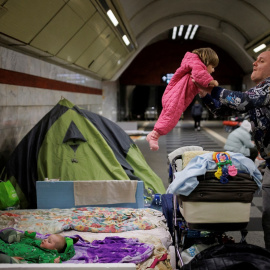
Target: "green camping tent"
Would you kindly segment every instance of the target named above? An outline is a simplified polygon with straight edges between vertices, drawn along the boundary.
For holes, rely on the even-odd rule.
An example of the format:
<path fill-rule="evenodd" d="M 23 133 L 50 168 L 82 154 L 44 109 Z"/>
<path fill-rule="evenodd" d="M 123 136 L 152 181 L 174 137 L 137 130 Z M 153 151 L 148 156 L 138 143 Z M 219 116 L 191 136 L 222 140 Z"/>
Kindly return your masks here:
<path fill-rule="evenodd" d="M 51 179 L 70 180 L 141 180 L 145 183 L 145 188 L 151 188 L 156 193 L 165 193 L 165 189 L 161 180 L 152 170 L 148 165 L 138 147 L 122 129 L 115 123 L 101 116 L 78 107 L 74 105 L 66 99 L 62 99 L 51 111 L 44 116 L 22 140 L 16 148 L 7 163 L 5 170 L 5 178 L 11 180 L 20 198 L 22 208 L 36 208 L 36 195 L 35 182 L 47 178 Z"/>

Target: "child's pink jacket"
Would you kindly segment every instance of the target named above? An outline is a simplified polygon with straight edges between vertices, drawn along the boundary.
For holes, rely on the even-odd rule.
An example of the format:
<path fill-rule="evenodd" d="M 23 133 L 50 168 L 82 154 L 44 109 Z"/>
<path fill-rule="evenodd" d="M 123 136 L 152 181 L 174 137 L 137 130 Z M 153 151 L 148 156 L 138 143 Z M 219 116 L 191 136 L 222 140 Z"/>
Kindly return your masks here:
<path fill-rule="evenodd" d="M 153 129 L 161 135 L 165 135 L 173 129 L 176 125 L 180 118 L 182 114 L 190 104 L 194 98 L 199 92 L 199 90 L 192 81 L 191 76 L 192 74 L 193 79 L 197 82 L 203 86 L 207 87 L 209 83 L 213 78 L 208 72 L 206 67 L 197 54 L 187 52 L 182 60 L 181 65 L 176 71 L 165 90 L 162 99 L 162 104 L 163 108 L 161 113 Z"/>

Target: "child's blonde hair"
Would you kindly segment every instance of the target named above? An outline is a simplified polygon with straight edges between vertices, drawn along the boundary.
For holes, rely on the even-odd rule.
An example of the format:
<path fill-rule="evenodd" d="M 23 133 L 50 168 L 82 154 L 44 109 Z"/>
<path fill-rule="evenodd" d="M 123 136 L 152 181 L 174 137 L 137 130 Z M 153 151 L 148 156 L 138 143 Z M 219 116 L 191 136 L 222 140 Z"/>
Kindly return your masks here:
<path fill-rule="evenodd" d="M 210 48 L 200 48 L 192 51 L 192 53 L 197 54 L 202 62 L 207 66 L 210 65 L 214 66 L 212 67 L 217 67 L 219 60 L 218 56 L 214 50 Z"/>

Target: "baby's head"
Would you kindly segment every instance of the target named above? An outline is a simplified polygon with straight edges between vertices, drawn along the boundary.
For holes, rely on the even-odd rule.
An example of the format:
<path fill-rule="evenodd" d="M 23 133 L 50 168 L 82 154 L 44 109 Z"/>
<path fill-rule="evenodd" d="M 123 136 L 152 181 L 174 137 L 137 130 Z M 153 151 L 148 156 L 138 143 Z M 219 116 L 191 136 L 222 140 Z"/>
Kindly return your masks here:
<path fill-rule="evenodd" d="M 50 236 L 42 241 L 40 247 L 52 250 L 56 250 L 60 253 L 62 253 L 66 250 L 65 249 L 67 246 L 66 238 L 64 236 L 57 234 L 51 234 Z"/>
<path fill-rule="evenodd" d="M 192 51 L 192 53 L 197 54 L 202 62 L 207 66 L 212 65 L 213 67 L 217 67 L 219 63 L 219 59 L 218 56 L 214 50 L 210 48 L 200 48 Z"/>

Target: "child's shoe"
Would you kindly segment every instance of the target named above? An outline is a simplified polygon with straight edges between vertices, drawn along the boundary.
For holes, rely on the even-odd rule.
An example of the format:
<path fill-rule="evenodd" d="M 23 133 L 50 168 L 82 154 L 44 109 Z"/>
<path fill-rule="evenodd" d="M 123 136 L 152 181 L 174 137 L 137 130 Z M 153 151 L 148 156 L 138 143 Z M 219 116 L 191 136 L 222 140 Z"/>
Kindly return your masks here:
<path fill-rule="evenodd" d="M 159 149 L 158 140 L 161 135 L 157 132 L 154 130 L 148 134 L 146 138 L 147 142 L 148 141 L 150 148 L 150 150 L 155 151 L 157 151 Z"/>

